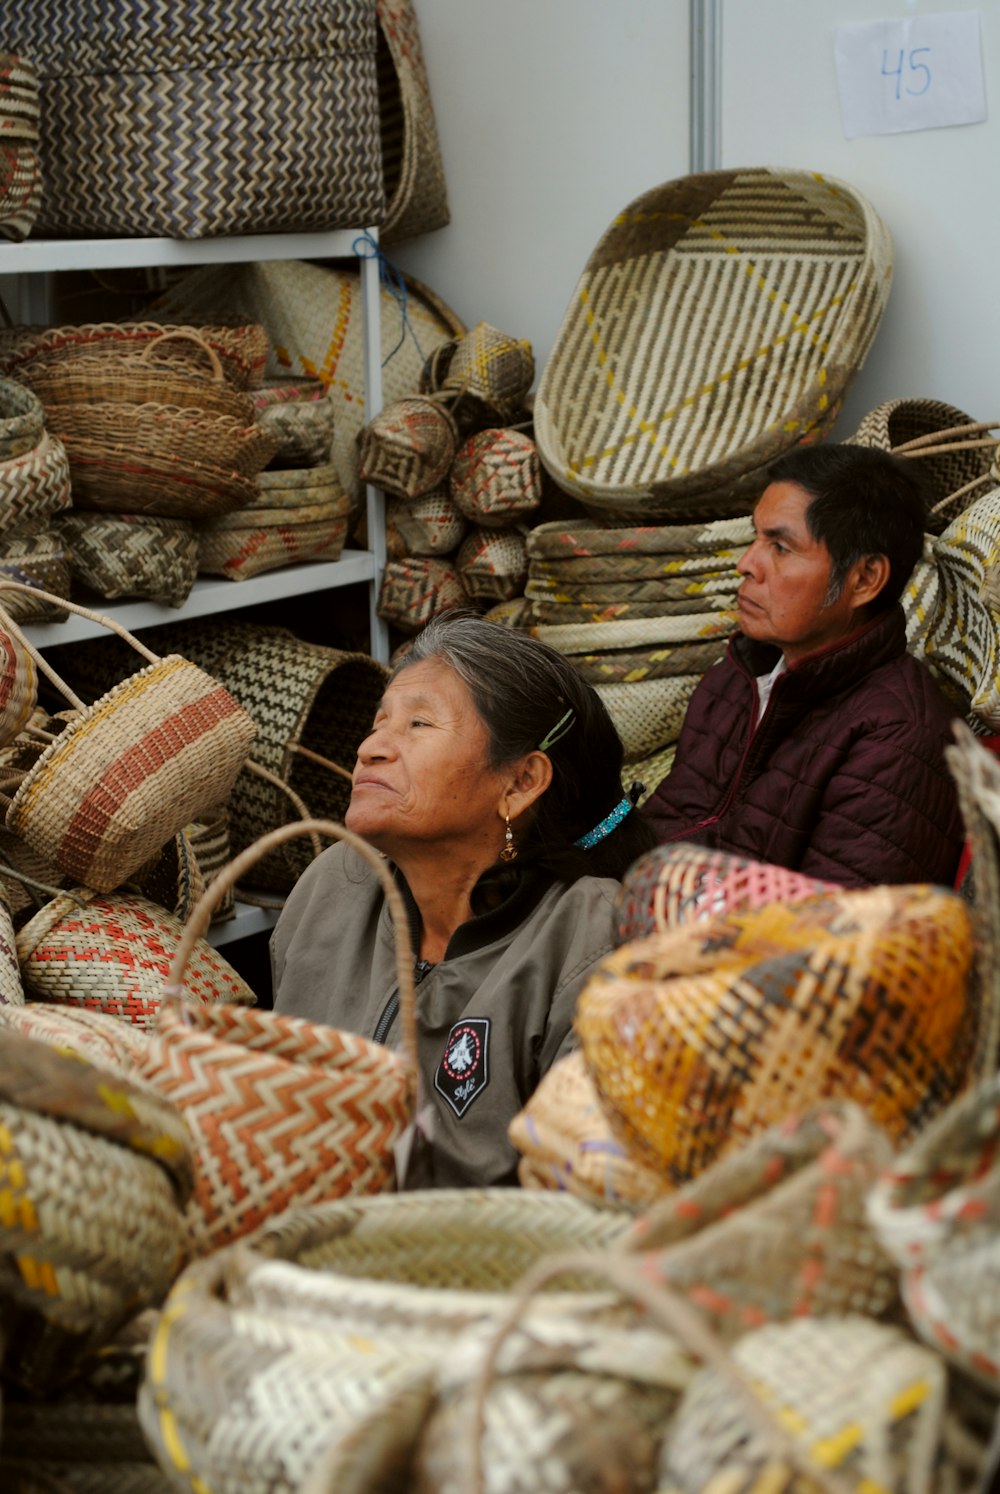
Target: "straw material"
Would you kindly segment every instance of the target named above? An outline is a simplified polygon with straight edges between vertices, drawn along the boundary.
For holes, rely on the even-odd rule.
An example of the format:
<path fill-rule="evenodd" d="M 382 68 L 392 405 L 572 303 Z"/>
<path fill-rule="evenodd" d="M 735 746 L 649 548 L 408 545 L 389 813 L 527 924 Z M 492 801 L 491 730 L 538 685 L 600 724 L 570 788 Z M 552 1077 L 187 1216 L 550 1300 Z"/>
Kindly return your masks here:
<path fill-rule="evenodd" d="M 176 1111 L 140 1086 L 7 1028 L 0 1028 L 0 1118 L 4 1139 L 0 1248 L 9 1264 L 0 1287 L 0 1310 L 6 1343 L 4 1372 L 36 1388 L 68 1374 L 77 1355 L 108 1337 L 129 1314 L 161 1299 L 184 1260 L 182 1204 L 190 1192 L 192 1160 L 185 1126 Z"/>
<path fill-rule="evenodd" d="M 67 614 L 64 599 L 68 597 L 71 589 L 71 571 L 65 544 L 52 519 L 27 521 L 0 535 L 0 606 L 17 622 L 63 620 Z"/>
<path fill-rule="evenodd" d="M 675 842 L 647 852 L 628 869 L 616 898 L 616 945 L 691 923 L 713 919 L 718 915 L 759 908 L 776 901 L 790 903 L 837 890 L 835 885 L 782 867 L 682 842 Z"/>
<path fill-rule="evenodd" d="M 642 790 L 636 803 L 644 804 L 671 770 L 676 753 L 677 743 L 672 743 L 665 748 L 644 758 L 634 760 L 628 764 L 628 776 L 641 784 Z"/>
<path fill-rule="evenodd" d="M 654 579 L 587 581 L 576 583 L 543 578 L 530 573 L 525 590 L 533 601 L 540 599 L 591 607 L 597 610 L 619 602 L 651 603 L 685 601 L 691 597 L 715 594 L 730 598 L 736 594 L 739 579 L 735 572 L 714 572 L 693 577 L 671 577 Z M 531 568 L 533 572 L 537 566 L 536 561 Z"/>
<path fill-rule="evenodd" d="M 416 15 L 411 0 L 375 0 L 379 30 L 377 53 L 381 150 L 387 202 L 379 239 L 386 245 L 446 226 L 450 219 L 440 147 Z"/>
<path fill-rule="evenodd" d="M 983 489 L 977 486 L 962 499 L 958 494 L 989 472 L 993 453 L 990 448 L 955 445 L 933 441 L 934 454 L 922 459 L 917 448 L 906 457 L 914 462 L 915 472 L 925 486 L 929 497 L 929 513 L 926 525 L 929 532 L 938 533 L 975 497 L 981 496 Z M 848 443 L 894 452 L 912 442 L 973 424 L 972 418 L 961 410 L 941 401 L 928 398 L 898 398 L 881 403 L 865 415 Z M 948 502 L 955 495 L 955 504 Z"/>
<path fill-rule="evenodd" d="M 166 606 L 180 607 L 188 597 L 198 572 L 198 536 L 192 521 L 151 515 L 86 513 L 73 512 L 62 516 L 58 526 L 66 545 L 72 576 L 77 582 L 109 601 L 122 597 L 150 599 Z"/>
<path fill-rule="evenodd" d="M 458 432 L 454 419 L 444 404 L 420 396 L 395 401 L 383 408 L 364 429 L 359 445 L 358 471 L 361 479 L 376 485 L 392 495 L 406 499 L 415 498 L 439 486 L 447 476 L 455 456 Z"/>
<path fill-rule="evenodd" d="M 365 422 L 364 321 L 358 272 L 295 261 L 268 261 L 239 266 L 208 267 L 189 273 L 157 305 L 188 316 L 193 310 L 217 317 L 220 308 L 250 312 L 266 327 L 272 351 L 267 364 L 267 377 L 302 374 L 321 381 L 335 409 L 335 431 L 332 457 L 346 492 L 360 506 L 357 441 Z M 448 338 L 465 329 L 455 313 L 418 282 L 406 276 L 406 325 L 401 324 L 400 305 L 387 285 L 380 286 L 383 394 L 386 404 L 411 395 L 417 387 L 423 359 Z"/>
<path fill-rule="evenodd" d="M 626 762 L 644 758 L 678 739 L 691 696 L 702 677 L 700 673 L 641 680 L 635 683 L 598 684 L 594 688 L 608 711 L 622 741 Z"/>
<path fill-rule="evenodd" d="M 214 877 L 231 859 L 232 848 L 229 811 L 226 805 L 219 805 L 206 812 L 200 820 L 184 827 L 202 882 L 207 887 Z M 213 924 L 226 921 L 235 915 L 235 894 L 231 888 L 221 893 L 214 907 L 211 920 Z"/>
<path fill-rule="evenodd" d="M 7 462 L 34 449 L 42 438 L 45 417 L 43 408 L 36 395 L 16 382 L 5 378 L 0 380 L 0 461 Z"/>
<path fill-rule="evenodd" d="M 14 53 L 0 50 L 0 141 L 27 141 L 37 144 L 40 113 L 38 73 L 32 63 Z"/>
<path fill-rule="evenodd" d="M 429 1408 L 432 1372 L 457 1357 L 460 1337 L 476 1338 L 498 1321 L 523 1270 L 552 1250 L 573 1244 L 593 1254 L 620 1239 L 626 1220 L 616 1212 L 594 1210 L 568 1196 L 523 1193 L 515 1189 L 445 1190 L 358 1199 L 292 1211 L 259 1232 L 250 1248 L 193 1264 L 179 1283 L 157 1325 L 139 1402 L 140 1423 L 161 1468 L 176 1479 L 182 1466 L 218 1494 L 245 1494 L 249 1488 L 298 1490 L 323 1469 L 322 1489 L 356 1490 L 375 1487 L 374 1472 L 392 1446 L 397 1446 L 396 1479 L 410 1461 L 417 1427 Z M 585 1335 L 596 1359 L 599 1344 L 624 1349 L 620 1315 L 608 1309 L 606 1296 L 580 1294 L 580 1270 L 536 1302 L 527 1317 L 543 1363 L 559 1345 L 581 1357 Z M 672 1404 L 682 1366 L 673 1354 L 673 1389 L 659 1404 L 661 1419 Z M 666 1354 L 661 1344 L 647 1375 L 667 1377 Z M 325 1454 L 342 1454 L 344 1465 L 328 1473 Z M 280 1369 L 282 1395 L 264 1389 Z M 524 1460 L 536 1476 L 543 1456 Z M 640 1391 L 633 1380 L 622 1382 L 633 1399 Z M 557 1439 L 566 1418 L 549 1433 Z"/>
<path fill-rule="evenodd" d="M 886 303 L 892 268 L 890 233 L 866 200 L 848 184 L 815 172 L 760 168 L 699 173 L 668 182 L 634 200 L 616 217 L 589 257 L 542 375 L 534 405 L 535 433 L 542 461 L 558 485 L 596 510 L 638 515 L 640 524 L 653 515 L 746 513 L 765 484 L 765 466 L 793 444 L 822 437 L 832 425 L 843 395 L 864 361 Z"/>
<path fill-rule="evenodd" d="M 22 1010 L 25 999 L 16 948 L 15 933 L 11 911 L 4 899 L 0 896 L 0 1010 Z"/>
<path fill-rule="evenodd" d="M 144 1030 L 155 1026 L 162 999 L 162 988 L 182 937 L 182 924 L 163 907 L 138 894 L 120 893 L 108 897 L 79 886 L 54 898 L 19 931 L 16 944 L 27 1000 L 80 1007 L 130 1021 Z M 193 954 L 188 982 L 192 1000 L 207 1004 L 253 1005 L 257 999 L 248 985 L 211 945 L 200 939 Z"/>
<path fill-rule="evenodd" d="M 79 1059 L 138 1082 L 137 1066 L 148 1044 L 147 1034 L 141 1027 L 106 1012 L 86 1007 L 69 1006 L 47 1002 L 31 1001 L 19 1006 L 6 1006 L 0 1009 L 0 1026 L 41 1042 Z"/>
<path fill-rule="evenodd" d="M 532 625 L 562 628 L 584 624 L 589 627 L 615 622 L 684 617 L 689 619 L 696 614 L 730 613 L 729 631 L 736 627 L 736 594 L 705 593 L 676 600 L 666 599 L 653 602 L 618 601 L 604 602 L 597 605 L 562 601 L 548 592 L 545 598 L 536 597 L 528 598 Z M 594 648 L 604 647 L 595 637 Z M 613 649 L 631 646 L 612 644 Z"/>
<path fill-rule="evenodd" d="M 477 432 L 465 440 L 456 451 L 449 477 L 449 489 L 452 500 L 466 518 L 482 527 L 507 528 L 540 506 L 542 495 L 541 478 L 537 449 L 533 440 L 523 432 L 502 428 L 492 428 Z"/>
<path fill-rule="evenodd" d="M 0 528 L 7 531 L 16 525 L 35 523 L 71 507 L 70 469 L 64 446 L 57 438 L 43 430 L 39 441 L 31 449 L 19 456 L 0 461 Z"/>
<path fill-rule="evenodd" d="M 586 520 L 547 522 L 533 528 L 527 540 L 529 558 L 554 560 L 615 555 L 662 555 L 676 557 L 739 550 L 750 544 L 754 536 L 752 518 L 741 517 L 688 525 L 626 526 L 609 522 L 598 527 Z"/>
<path fill-rule="evenodd" d="M 1000 612 L 984 594 L 1000 557 L 1000 490 L 994 489 L 953 520 L 935 543 L 934 552 L 939 574 L 938 603 L 924 640 L 924 659 L 951 695 L 960 700 L 965 709 L 993 733 L 1000 730 Z"/>
<path fill-rule="evenodd" d="M 68 602 L 69 611 L 103 622 L 151 662 L 86 708 L 68 691 L 78 714 L 45 750 L 19 785 L 7 812 L 6 825 L 72 877 L 99 891 L 109 891 L 125 880 L 188 820 L 227 797 L 249 752 L 256 731 L 252 719 L 217 681 L 178 655 L 159 658 L 116 623 Z M 36 664 L 67 694 L 64 685 L 31 645 L 27 645 Z"/>
<path fill-rule="evenodd" d="M 574 667 L 591 684 L 632 683 L 695 673 L 703 673 L 722 657 L 726 648 L 726 641 L 720 640 L 647 649 L 573 656 Z"/>
<path fill-rule="evenodd" d="M 646 1207 L 670 1187 L 664 1176 L 631 1159 L 622 1143 L 613 1134 L 599 1104 L 599 1098 L 579 1050 L 557 1061 L 547 1072 L 507 1130 L 510 1142 L 521 1154 L 517 1172 L 522 1188 L 566 1191 L 593 1204 L 635 1211 Z"/>
<path fill-rule="evenodd" d="M 193 406 L 183 406 L 154 402 L 105 401 L 76 404 L 59 403 L 46 406 L 47 427 L 72 447 L 80 439 L 108 448 L 112 453 L 124 448 L 139 463 L 169 456 L 185 463 L 217 467 L 252 479 L 267 465 L 277 448 L 276 440 L 255 423 L 246 424 L 230 416 Z"/>
<path fill-rule="evenodd" d="M 436 387 L 457 398 L 460 406 L 472 400 L 480 415 L 492 416 L 502 421 L 513 420 L 523 413 L 526 398 L 534 380 L 535 366 L 530 342 L 515 338 L 481 320 L 455 341 Z"/>
<path fill-rule="evenodd" d="M 490 605 L 497 601 L 511 600 L 522 593 L 528 569 L 523 536 L 515 531 L 498 531 L 473 527 L 461 544 L 455 558 L 455 567 L 467 594 L 474 603 Z"/>
<path fill-rule="evenodd" d="M 42 201 L 43 177 L 39 153 L 32 141 L 6 138 L 0 133 L 0 237 L 19 243 L 29 236 L 35 224 Z"/>
<path fill-rule="evenodd" d="M 334 408 L 318 381 L 313 381 L 315 392 L 306 394 L 308 385 L 299 385 L 300 398 L 277 398 L 262 406 L 258 401 L 257 420 L 262 430 L 279 443 L 271 462 L 277 467 L 306 468 L 328 463 L 331 455 L 335 430 Z M 270 391 L 265 390 L 260 393 L 266 396 Z"/>
<path fill-rule="evenodd" d="M 435 617 L 449 610 L 466 606 L 468 599 L 462 581 L 452 563 L 434 558 L 409 557 L 402 560 L 388 562 L 384 570 L 378 605 L 378 614 L 407 634 L 416 634 Z"/>
<path fill-rule="evenodd" d="M 855 1100 L 895 1141 L 912 1135 L 963 1088 L 969 1076 L 967 981 L 972 958 L 972 930 L 963 900 L 938 888 L 916 886 L 833 893 L 797 904 L 773 903 L 627 944 L 600 964 L 579 998 L 574 1026 L 612 1128 L 634 1157 L 661 1169 L 675 1183 L 687 1181 L 747 1138 L 825 1097 Z"/>
<path fill-rule="evenodd" d="M 3 1449 L 0 1453 L 0 1478 L 9 1494 L 117 1494 L 171 1494 L 171 1485 L 153 1462 L 140 1429 L 133 1397 L 128 1401 L 99 1400 L 87 1384 L 80 1385 L 78 1376 L 72 1386 L 56 1397 L 41 1402 L 19 1401 L 5 1420 Z M 99 1352 L 106 1362 L 113 1352 L 113 1346 L 103 1346 Z"/>
<path fill-rule="evenodd" d="M 0 333 L 0 366 L 18 378 L 20 367 L 37 358 L 43 358 L 49 366 L 61 356 L 74 364 L 81 354 L 118 360 L 124 355 L 141 353 L 154 342 L 157 361 L 177 362 L 190 373 L 204 370 L 203 343 L 207 343 L 219 359 L 226 381 L 237 390 L 257 389 L 262 380 L 268 352 L 268 339 L 263 325 L 248 323 L 242 311 L 230 321 L 220 320 L 220 308 L 205 308 L 216 315 L 196 326 L 188 322 L 129 321 L 45 326 L 18 326 Z M 191 334 L 184 338 L 173 335 L 182 332 Z"/>
<path fill-rule="evenodd" d="M 742 553 L 740 549 L 720 550 L 693 555 L 613 553 L 606 555 L 553 559 L 532 559 L 532 577 L 559 585 L 582 587 L 586 582 L 599 590 L 602 583 L 621 582 L 677 581 L 683 584 L 704 583 L 707 589 L 733 590 L 741 583 L 735 567 Z"/>
<path fill-rule="evenodd" d="M 759 1398 L 790 1432 L 817 1479 L 798 1477 L 791 1461 L 776 1459 L 735 1397 L 729 1377 L 705 1368 L 686 1392 L 662 1444 L 658 1487 L 682 1494 L 706 1494 L 719 1487 L 762 1494 L 766 1488 L 818 1491 L 823 1471 L 840 1475 L 839 1489 L 892 1490 L 902 1494 L 921 1494 L 929 1487 L 928 1478 L 943 1436 L 947 1384 L 942 1362 L 897 1329 L 854 1315 L 838 1320 L 812 1319 L 767 1326 L 747 1334 L 732 1350 L 733 1359 Z"/>
<path fill-rule="evenodd" d="M 995 1075 L 955 1103 L 890 1163 L 869 1197 L 869 1215 L 880 1240 L 902 1268 L 902 1292 L 909 1316 L 922 1337 L 996 1396 L 1000 1383 L 1000 1167 L 997 1150 L 1000 1139 L 1000 1077 Z"/>
<path fill-rule="evenodd" d="M 926 535 L 923 557 L 917 562 L 900 600 L 906 617 L 907 650 L 915 656 L 929 663 L 926 659 L 926 641 L 937 612 L 940 596 L 940 577 L 935 558 L 933 536 Z"/>
<path fill-rule="evenodd" d="M 566 654 L 590 654 L 598 650 L 620 651 L 650 644 L 675 644 L 730 637 L 737 623 L 731 613 L 721 612 L 693 612 L 676 615 L 670 614 L 630 618 L 608 622 L 559 625 L 536 625 L 533 629 L 535 636 Z"/>
<path fill-rule="evenodd" d="M 528 630 L 530 626 L 530 605 L 524 597 L 517 597 L 512 600 L 496 604 L 488 609 L 484 616 L 486 620 L 505 626 Z"/>
<path fill-rule="evenodd" d="M 450 554 L 457 549 L 467 530 L 467 522 L 453 504 L 445 488 L 438 488 L 412 501 L 390 498 L 387 505 L 387 528 L 396 530 L 402 546 L 401 554 L 421 556 L 442 556 Z"/>
<path fill-rule="evenodd" d="M 195 855 L 189 836 L 189 825 L 180 830 L 142 867 L 130 878 L 126 890 L 135 891 L 162 907 L 182 922 L 205 889 L 205 882 L 201 867 Z"/>
<path fill-rule="evenodd" d="M 99 3 L 85 6 L 74 24 L 59 5 L 9 0 L 4 33 L 15 49 L 41 61 L 41 142 L 46 181 L 38 226 L 54 236 L 162 236 L 185 239 L 253 232 L 326 230 L 380 221 L 385 207 L 380 153 L 374 5 L 363 0 L 342 0 L 333 15 L 304 3 L 259 3 L 251 26 L 233 25 L 233 12 L 216 0 L 197 0 L 181 31 L 160 32 L 143 0 L 126 5 L 98 51 L 90 44 L 102 13 Z M 119 119 L 130 121 L 127 141 L 108 123 Z"/>
<path fill-rule="evenodd" d="M 265 470 L 258 475 L 258 495 L 250 506 L 265 509 L 300 509 L 307 506 L 337 502 L 347 511 L 348 501 L 335 466 L 331 463 L 325 462 L 314 466 Z"/>
<path fill-rule="evenodd" d="M 331 501 L 314 503 L 295 508 L 287 505 L 276 508 L 248 507 L 205 523 L 197 536 L 198 570 L 204 574 L 218 575 L 235 581 L 244 580 L 261 573 L 307 560 L 335 561 L 340 558 L 346 538 L 349 519 L 349 501 L 341 490 Z"/>
<path fill-rule="evenodd" d="M 37 700 L 37 670 L 33 656 L 18 634 L 0 627 L 0 747 L 6 746 L 28 725 L 35 713 Z"/>

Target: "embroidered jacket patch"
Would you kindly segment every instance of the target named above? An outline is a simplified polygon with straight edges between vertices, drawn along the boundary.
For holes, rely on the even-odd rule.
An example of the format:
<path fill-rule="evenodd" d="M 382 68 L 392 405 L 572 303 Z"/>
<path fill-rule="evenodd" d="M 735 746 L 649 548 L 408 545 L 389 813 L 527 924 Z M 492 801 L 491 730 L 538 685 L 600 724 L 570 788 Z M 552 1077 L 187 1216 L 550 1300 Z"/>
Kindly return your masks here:
<path fill-rule="evenodd" d="M 461 1117 L 480 1093 L 487 1087 L 489 1080 L 488 1060 L 490 1019 L 464 1019 L 453 1025 L 447 1039 L 443 1056 L 435 1075 L 435 1088 L 442 1094 L 457 1116 Z"/>

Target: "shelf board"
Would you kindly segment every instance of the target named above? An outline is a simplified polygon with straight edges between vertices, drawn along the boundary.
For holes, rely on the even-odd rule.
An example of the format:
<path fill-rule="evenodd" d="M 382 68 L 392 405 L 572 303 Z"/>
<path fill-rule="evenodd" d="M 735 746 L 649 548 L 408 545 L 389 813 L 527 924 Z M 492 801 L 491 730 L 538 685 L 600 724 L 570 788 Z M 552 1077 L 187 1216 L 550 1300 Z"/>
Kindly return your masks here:
<path fill-rule="evenodd" d="M 0 274 L 30 274 L 86 269 L 141 268 L 163 266 L 181 268 L 207 264 L 314 258 L 354 258 L 356 242 L 368 231 L 377 238 L 377 231 L 362 228 L 323 232 L 256 234 L 185 240 L 158 237 L 49 239 L 29 238 L 20 243 L 0 243 Z"/>
<path fill-rule="evenodd" d="M 235 908 L 235 917 L 210 926 L 207 937 L 209 943 L 214 947 L 218 948 L 235 941 L 257 934 L 270 931 L 276 924 L 280 909 L 260 907 L 236 901 Z"/>
<path fill-rule="evenodd" d="M 94 610 L 113 619 L 130 631 L 166 623 L 206 616 L 372 580 L 375 573 L 374 555 L 367 551 L 346 551 L 337 562 L 306 562 L 281 568 L 241 581 L 210 577 L 198 577 L 185 603 L 179 609 L 148 601 L 97 603 Z M 46 647 L 108 636 L 108 628 L 91 619 L 70 614 L 65 621 L 27 624 L 23 630 L 35 647 Z"/>

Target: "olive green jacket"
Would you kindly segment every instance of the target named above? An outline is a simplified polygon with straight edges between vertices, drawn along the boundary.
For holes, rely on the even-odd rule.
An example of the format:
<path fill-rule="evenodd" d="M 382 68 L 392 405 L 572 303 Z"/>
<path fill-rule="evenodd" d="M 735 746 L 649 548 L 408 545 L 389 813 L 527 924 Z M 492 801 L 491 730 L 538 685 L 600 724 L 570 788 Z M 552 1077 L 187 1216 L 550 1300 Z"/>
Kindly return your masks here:
<path fill-rule="evenodd" d="M 429 1112 L 431 1143 L 407 1181 L 412 1186 L 482 1186 L 515 1182 L 518 1155 L 507 1139 L 507 1128 L 549 1067 L 573 1046 L 572 1019 L 577 996 L 596 963 L 613 947 L 613 904 L 619 885 L 614 879 L 588 877 L 568 886 L 536 871 L 506 868 L 501 905 L 470 919 L 454 933 L 444 959 L 435 966 L 418 966 L 417 1011 L 424 1112 Z M 324 851 L 299 880 L 288 898 L 270 941 L 276 1009 L 398 1046 L 400 1031 L 392 922 L 376 875 L 351 848 L 339 844 Z M 396 871 L 416 936 L 420 919 L 404 880 Z"/>

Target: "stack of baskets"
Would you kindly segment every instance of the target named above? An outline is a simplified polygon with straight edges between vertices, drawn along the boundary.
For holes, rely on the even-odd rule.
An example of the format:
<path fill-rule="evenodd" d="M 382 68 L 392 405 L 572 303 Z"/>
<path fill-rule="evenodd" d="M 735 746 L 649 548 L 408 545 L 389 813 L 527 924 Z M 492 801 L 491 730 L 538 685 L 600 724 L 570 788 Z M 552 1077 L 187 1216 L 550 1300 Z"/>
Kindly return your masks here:
<path fill-rule="evenodd" d="M 199 533 L 199 571 L 240 580 L 302 560 L 336 561 L 341 555 L 349 524 L 350 502 L 333 462 L 334 409 L 318 380 L 285 380 L 258 390 L 253 399 L 258 425 L 276 445 L 267 468 L 258 475 L 258 493 L 248 504 L 204 524 Z"/>
<path fill-rule="evenodd" d="M 4 50 L 0 54 L 0 236 L 20 242 L 29 235 L 38 213 L 42 196 L 42 178 L 38 148 L 40 115 L 39 82 L 36 68 L 24 58 Z"/>
<path fill-rule="evenodd" d="M 45 412 L 39 398 L 24 385 L 4 377 L 0 381 L 0 585 L 5 579 L 40 587 L 61 597 L 69 594 L 70 574 L 59 518 L 71 505 L 70 469 L 65 448 L 60 438 L 46 427 Z M 7 593 L 8 603 L 16 617 L 22 620 L 59 616 L 59 607 L 22 593 Z"/>
<path fill-rule="evenodd" d="M 41 400 L 50 430 L 61 438 L 69 457 L 74 510 L 62 527 L 75 578 L 105 598 L 140 595 L 176 607 L 186 599 L 198 569 L 197 525 L 257 498 L 257 475 L 278 444 L 257 425 L 249 389 L 260 377 L 267 343 L 262 329 L 253 325 L 226 327 L 169 327 L 151 323 L 122 323 L 35 330 L 18 328 L 5 336 L 4 358 L 11 375 Z"/>

